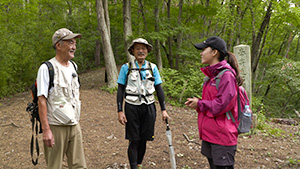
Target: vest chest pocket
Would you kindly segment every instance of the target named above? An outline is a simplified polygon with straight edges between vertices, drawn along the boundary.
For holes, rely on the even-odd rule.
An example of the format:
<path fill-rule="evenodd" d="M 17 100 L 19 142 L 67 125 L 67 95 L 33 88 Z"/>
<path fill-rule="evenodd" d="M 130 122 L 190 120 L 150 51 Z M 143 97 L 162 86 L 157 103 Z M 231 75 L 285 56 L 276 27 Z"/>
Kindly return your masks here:
<path fill-rule="evenodd" d="M 155 78 L 154 77 L 150 77 L 146 79 L 146 85 L 147 93 L 149 94 L 153 94 L 155 90 L 154 85 Z"/>
<path fill-rule="evenodd" d="M 127 85 L 126 88 L 126 93 L 138 93 L 137 88 L 138 87 L 132 86 Z"/>
<path fill-rule="evenodd" d="M 65 96 L 69 96 L 68 86 L 67 84 L 62 82 L 58 82 L 57 84 L 54 84 L 55 94 L 57 96 L 63 96 L 61 95 Z"/>
<path fill-rule="evenodd" d="M 138 77 L 138 73 L 135 71 L 136 72 L 132 72 L 130 75 L 130 80 L 135 81 L 136 81 Z"/>
<path fill-rule="evenodd" d="M 72 88 L 71 87 L 67 87 L 69 86 L 64 84 L 59 84 L 59 88 L 61 89 L 62 93 L 65 97 L 73 97 L 72 94 Z"/>
<path fill-rule="evenodd" d="M 133 72 L 128 76 L 127 85 L 128 86 L 137 87 L 138 83 L 138 74 L 136 72 Z M 133 89 L 129 89 L 130 91 Z M 127 91 L 127 86 L 126 88 Z"/>

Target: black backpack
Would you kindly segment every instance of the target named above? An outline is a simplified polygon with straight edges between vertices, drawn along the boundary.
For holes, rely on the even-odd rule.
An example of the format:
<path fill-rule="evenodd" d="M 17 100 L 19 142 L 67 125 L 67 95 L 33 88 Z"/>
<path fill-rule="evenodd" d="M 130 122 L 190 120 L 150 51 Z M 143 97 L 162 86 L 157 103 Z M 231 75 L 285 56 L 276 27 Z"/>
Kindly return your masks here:
<path fill-rule="evenodd" d="M 39 150 L 38 137 L 38 133 L 42 133 L 42 129 L 39 115 L 38 106 L 37 86 L 37 82 L 35 81 L 33 85 L 31 87 L 31 92 L 33 100 L 29 104 L 28 102 L 26 110 L 30 115 L 30 120 L 32 123 L 32 135 L 30 147 L 30 151 L 33 165 L 37 165 L 38 164 Z M 54 68 L 51 62 L 50 61 L 46 61 L 41 64 L 46 64 L 48 68 L 50 80 L 49 78 L 49 85 L 48 92 L 54 85 L 53 81 L 54 79 Z M 35 160 L 33 159 L 34 145 L 34 140 L 35 142 L 37 156 Z M 70 61 L 73 65 L 76 71 L 77 71 L 77 67 L 76 67 L 74 62 L 70 60 Z M 79 77 L 78 79 L 78 80 L 80 84 Z M 35 136 L 35 140 L 34 138 Z"/>

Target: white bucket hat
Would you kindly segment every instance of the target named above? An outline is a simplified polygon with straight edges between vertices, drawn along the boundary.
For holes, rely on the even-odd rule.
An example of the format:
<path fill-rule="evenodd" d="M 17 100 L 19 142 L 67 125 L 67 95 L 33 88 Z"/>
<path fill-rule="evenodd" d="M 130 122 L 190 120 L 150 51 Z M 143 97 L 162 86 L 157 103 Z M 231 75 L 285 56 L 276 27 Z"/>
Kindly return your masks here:
<path fill-rule="evenodd" d="M 148 52 L 148 53 L 152 51 L 153 48 L 151 44 L 148 43 L 148 41 L 142 38 L 136 38 L 138 39 L 134 39 L 130 45 L 128 49 L 128 51 L 132 56 L 133 54 L 131 49 L 133 48 L 133 47 L 135 43 L 139 43 L 144 44 L 147 46 Z"/>

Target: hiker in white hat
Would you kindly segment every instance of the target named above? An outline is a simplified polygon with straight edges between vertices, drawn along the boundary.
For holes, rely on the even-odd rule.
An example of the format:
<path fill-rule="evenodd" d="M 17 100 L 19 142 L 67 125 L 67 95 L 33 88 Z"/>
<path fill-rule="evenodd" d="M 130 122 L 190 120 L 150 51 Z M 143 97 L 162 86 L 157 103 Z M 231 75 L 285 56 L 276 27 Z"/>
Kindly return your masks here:
<path fill-rule="evenodd" d="M 146 150 L 146 142 L 154 140 L 154 129 L 156 117 L 156 111 L 154 93 L 156 90 L 161 109 L 163 121 L 169 118 L 165 106 L 165 98 L 163 90 L 161 86 L 162 80 L 160 74 L 156 65 L 150 62 L 145 60 L 149 52 L 151 52 L 153 47 L 144 38 L 138 38 L 133 40 L 128 49 L 129 53 L 135 57 L 134 61 L 124 64 L 121 68 L 118 79 L 117 106 L 118 104 L 118 119 L 121 124 L 125 126 L 125 137 L 129 140 L 128 153 L 128 158 L 130 163 L 131 169 L 140 169 Z M 125 113 L 123 110 L 123 101 L 125 97 Z"/>

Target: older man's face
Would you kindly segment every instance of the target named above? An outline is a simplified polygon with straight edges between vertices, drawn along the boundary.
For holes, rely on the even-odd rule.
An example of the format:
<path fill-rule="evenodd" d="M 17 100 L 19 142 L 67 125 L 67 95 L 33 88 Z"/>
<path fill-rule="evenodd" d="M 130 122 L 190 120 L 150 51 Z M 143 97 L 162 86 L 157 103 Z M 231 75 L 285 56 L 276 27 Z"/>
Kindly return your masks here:
<path fill-rule="evenodd" d="M 74 38 L 72 39 L 66 40 L 62 40 L 62 44 L 60 41 L 56 46 L 56 50 L 58 50 L 61 54 L 63 56 L 67 58 L 65 59 L 71 60 L 69 59 L 73 59 L 75 55 L 74 56 L 76 49 L 76 39 Z"/>
<path fill-rule="evenodd" d="M 139 43 L 135 43 L 133 47 L 132 52 L 134 55 L 137 61 L 144 61 L 148 53 L 147 45 Z"/>

